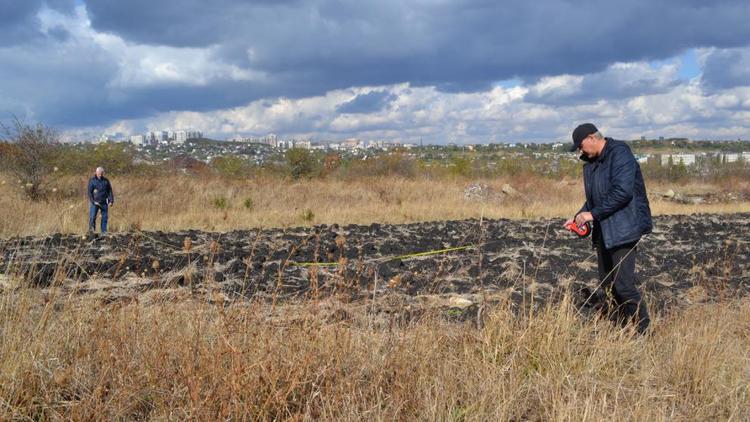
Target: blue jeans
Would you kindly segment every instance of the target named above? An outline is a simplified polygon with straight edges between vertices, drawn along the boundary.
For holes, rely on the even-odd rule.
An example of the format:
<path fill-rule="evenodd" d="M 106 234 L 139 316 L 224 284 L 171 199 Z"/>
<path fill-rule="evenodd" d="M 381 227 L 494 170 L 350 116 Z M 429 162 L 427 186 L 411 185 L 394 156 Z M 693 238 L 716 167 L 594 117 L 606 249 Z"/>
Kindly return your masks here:
<path fill-rule="evenodd" d="M 108 211 L 108 206 L 106 205 L 98 206 L 90 203 L 89 222 L 89 231 L 94 232 L 96 228 L 96 218 L 99 211 L 101 211 L 101 233 L 107 233 Z"/>

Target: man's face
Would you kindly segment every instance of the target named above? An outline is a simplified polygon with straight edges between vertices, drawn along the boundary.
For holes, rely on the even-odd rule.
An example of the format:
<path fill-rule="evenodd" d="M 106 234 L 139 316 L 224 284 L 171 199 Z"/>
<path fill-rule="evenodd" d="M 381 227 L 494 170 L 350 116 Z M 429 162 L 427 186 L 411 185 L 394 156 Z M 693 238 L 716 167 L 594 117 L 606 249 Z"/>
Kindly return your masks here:
<path fill-rule="evenodd" d="M 578 147 L 578 152 L 583 154 L 587 157 L 591 159 L 597 156 L 599 151 L 593 137 L 593 135 L 589 135 L 582 141 L 579 148 Z"/>
<path fill-rule="evenodd" d="M 102 177 L 104 173 L 103 170 L 99 169 L 96 169 L 95 173 L 96 175 L 96 177 L 100 178 Z"/>

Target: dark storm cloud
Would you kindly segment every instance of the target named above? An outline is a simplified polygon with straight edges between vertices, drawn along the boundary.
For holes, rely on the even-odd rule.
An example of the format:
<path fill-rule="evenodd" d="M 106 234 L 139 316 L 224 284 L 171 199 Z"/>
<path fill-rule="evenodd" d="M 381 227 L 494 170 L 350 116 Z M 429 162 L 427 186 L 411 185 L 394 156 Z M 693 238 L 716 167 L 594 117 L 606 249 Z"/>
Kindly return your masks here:
<path fill-rule="evenodd" d="M 215 0 L 210 2 L 203 0 L 172 0 L 155 2 L 151 0 L 100 0 L 85 2 L 94 27 L 100 30 L 117 34 L 129 40 L 145 44 L 181 47 L 200 47 L 231 42 L 234 35 L 240 34 L 246 31 L 251 32 L 251 27 L 269 24 L 262 19 L 285 13 L 284 9 L 297 1 L 277 0 L 256 1 L 236 0 Z"/>
<path fill-rule="evenodd" d="M 614 62 L 661 59 L 673 56 L 690 47 L 742 45 L 750 38 L 750 25 L 746 25 L 750 4 L 743 1 L 724 1 L 707 7 L 701 2 L 668 1 L 655 3 L 640 0 L 614 5 L 597 2 L 548 0 L 528 3 L 505 3 L 492 1 L 408 2 L 389 0 L 374 2 L 349 2 L 337 0 L 258 2 L 225 0 L 209 3 L 197 0 L 146 1 L 88 0 L 86 4 L 95 29 L 114 33 L 134 42 L 182 47 L 216 46 L 223 60 L 239 66 L 267 72 L 271 77 L 266 86 L 241 89 L 245 101 L 257 100 L 259 91 L 296 98 L 354 86 L 374 86 L 408 82 L 415 86 L 435 86 L 444 92 L 472 92 L 486 89 L 495 81 L 516 77 L 529 78 L 565 73 L 582 74 L 601 71 Z M 649 80 L 630 81 L 623 87 L 605 86 L 606 82 L 593 77 L 585 82 L 604 95 L 637 95 L 648 88 Z M 218 84 L 214 91 L 217 96 L 231 98 Z"/>
<path fill-rule="evenodd" d="M 41 5 L 41 1 L 0 0 L 0 46 L 16 44 L 41 35 L 39 28 L 39 23 L 36 14 Z"/>
<path fill-rule="evenodd" d="M 702 84 L 706 87 L 713 90 L 720 89 L 727 89 L 742 86 L 750 86 L 750 49 L 720 49 L 710 52 L 706 58 L 703 74 L 701 80 Z"/>
<path fill-rule="evenodd" d="M 485 90 L 494 82 L 514 78 L 533 80 L 549 74 L 597 74 L 615 62 L 666 59 L 692 47 L 734 48 L 746 45 L 750 39 L 750 3 L 744 0 L 711 2 L 668 0 L 660 2 L 637 0 L 617 3 L 573 0 L 540 0 L 536 2 L 500 2 L 487 0 L 427 1 L 386 0 L 354 2 L 342 0 L 216 0 L 210 3 L 202 0 L 86 0 L 82 2 L 94 29 L 120 36 L 130 45 L 212 48 L 216 61 L 263 73 L 267 77 L 250 81 L 235 81 L 227 77 L 209 78 L 206 84 L 159 82 L 128 87 L 113 82 L 130 64 L 108 51 L 69 50 L 62 66 L 55 58 L 53 43 L 62 43 L 74 36 L 55 26 L 42 41 L 50 45 L 34 48 L 38 55 L 36 64 L 43 69 L 42 84 L 33 76 L 42 70 L 27 71 L 10 50 L 3 54 L 6 80 L 0 82 L 0 108 L 14 110 L 21 104 L 39 119 L 52 119 L 67 125 L 106 124 L 119 119 L 146 117 L 165 111 L 182 110 L 206 111 L 241 105 L 257 99 L 283 97 L 298 98 L 323 94 L 333 89 L 409 82 L 413 87 L 434 86 L 445 92 L 471 92 Z M 23 40 L 40 36 L 37 12 L 45 7 L 67 12 L 75 5 L 74 0 L 0 1 L 0 47 L 17 45 Z M 653 88 L 653 80 L 613 80 L 594 76 L 585 80 L 586 88 L 614 96 L 638 95 Z M 381 107 L 376 98 L 363 97 L 339 108 L 342 113 Z M 573 93 L 567 98 L 538 96 L 533 102 L 578 102 Z M 715 71 L 707 83 L 731 80 Z M 48 85 L 53 94 L 27 92 L 39 90 L 39 85 Z M 619 88 L 608 84 L 625 83 Z"/>
<path fill-rule="evenodd" d="M 227 54 L 259 69 L 276 72 L 304 69 L 327 72 L 332 79 L 350 71 L 360 76 L 359 85 L 408 82 L 418 85 L 441 85 L 452 91 L 473 90 L 490 82 L 509 78 L 599 71 L 612 62 L 671 57 L 686 48 L 701 46 L 738 46 L 750 41 L 750 25 L 746 24 L 750 11 L 750 4 L 745 1 L 712 2 L 709 7 L 700 2 L 669 1 L 653 2 L 642 0 L 618 3 L 548 0 L 532 2 L 461 1 L 436 3 L 385 0 L 376 2 L 350 2 L 331 0 L 304 2 L 252 2 L 224 0 L 208 3 L 198 1 L 170 0 L 153 3 L 145 1 L 89 0 L 87 4 L 95 28 L 116 33 L 134 41 L 179 46 L 226 45 Z"/>
<path fill-rule="evenodd" d="M 74 126 L 83 121 L 100 123 L 112 119 L 112 114 L 107 112 L 113 94 L 106 89 L 111 75 L 117 72 L 117 67 L 101 50 L 85 45 L 73 45 L 70 50 L 63 50 L 50 46 L 44 48 L 34 45 L 30 47 L 17 47 L 0 49 L 0 85 L 2 93 L 0 97 L 0 119 L 6 119 L 13 114 L 35 120 L 41 120 L 49 124 L 64 126 Z M 120 109 L 120 114 L 137 113 L 126 109 Z M 69 54 L 72 50 L 77 54 Z"/>
<path fill-rule="evenodd" d="M 360 113 L 370 113 L 380 111 L 385 108 L 397 98 L 396 96 L 388 92 L 382 91 L 372 91 L 365 94 L 361 94 L 349 101 L 338 106 L 336 110 L 340 113 L 349 113 L 353 114 Z"/>
<path fill-rule="evenodd" d="M 40 23 L 37 14 L 41 8 L 45 6 L 54 10 L 65 12 L 70 12 L 73 8 L 73 1 L 61 0 L 51 0 L 47 1 L 37 0 L 0 0 L 0 47 L 5 46 L 19 44 L 42 37 L 43 35 L 40 29 Z"/>

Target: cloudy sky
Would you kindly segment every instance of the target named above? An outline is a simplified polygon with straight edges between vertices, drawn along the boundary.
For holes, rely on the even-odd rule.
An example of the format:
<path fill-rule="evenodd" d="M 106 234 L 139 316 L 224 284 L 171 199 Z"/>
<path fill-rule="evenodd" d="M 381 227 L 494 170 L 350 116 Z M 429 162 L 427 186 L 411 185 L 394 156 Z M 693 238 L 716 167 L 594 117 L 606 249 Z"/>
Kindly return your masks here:
<path fill-rule="evenodd" d="M 216 138 L 273 133 L 322 140 L 352 137 L 436 143 L 471 143 L 524 140 L 545 141 L 568 140 L 573 126 L 586 120 L 596 123 L 607 135 L 627 139 L 648 136 L 684 136 L 696 139 L 750 139 L 750 3 L 746 0 L 684 0 L 600 2 L 592 0 L 495 1 L 491 0 L 213 0 L 0 0 L 0 121 L 15 116 L 53 126 L 72 138 L 103 132 L 139 133 L 146 130 L 192 128 Z"/>

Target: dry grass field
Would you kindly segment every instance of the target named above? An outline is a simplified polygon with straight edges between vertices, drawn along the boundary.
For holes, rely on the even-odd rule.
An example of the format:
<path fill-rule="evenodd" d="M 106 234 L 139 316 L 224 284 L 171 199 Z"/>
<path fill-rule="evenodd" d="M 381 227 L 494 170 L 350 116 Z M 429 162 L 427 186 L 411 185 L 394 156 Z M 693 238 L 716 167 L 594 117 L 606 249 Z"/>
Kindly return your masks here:
<path fill-rule="evenodd" d="M 107 304 L 92 298 L 75 299 L 50 292 L 22 290 L 3 295 L 0 310 L 0 418 L 26 420 L 186 420 L 720 420 L 747 420 L 750 416 L 750 303 L 746 300 L 687 308 L 655 319 L 653 332 L 645 338 L 614 327 L 607 321 L 582 321 L 567 300 L 532 314 L 517 315 L 504 307 L 495 308 L 481 328 L 427 317 L 406 326 L 373 323 L 366 312 L 369 303 L 342 305 L 331 302 L 312 302 L 273 310 L 257 302 L 221 306 L 165 294 L 145 294 L 136 302 Z"/>
<path fill-rule="evenodd" d="M 115 300 L 106 295 L 77 293 L 68 286 L 33 287 L 4 273 L 0 266 L 0 419 L 5 420 L 676 420 L 749 420 L 750 416 L 750 303 L 747 297 L 725 298 L 654 313 L 651 333 L 642 337 L 603 320 L 579 315 L 570 298 L 538 308 L 499 304 L 485 310 L 483 321 L 455 322 L 437 310 L 408 322 L 390 320 L 372 309 L 388 307 L 389 296 L 353 301 L 335 296 L 276 304 L 261 300 L 215 301 L 209 283 L 200 293 L 182 288 L 151 289 Z M 580 180 L 513 179 L 501 180 L 365 178 L 348 181 L 267 179 L 249 180 L 168 176 L 157 179 L 111 176 L 117 199 L 110 216 L 112 231 L 197 229 L 221 232 L 241 228 L 307 226 L 325 223 L 401 223 L 486 217 L 520 219 L 571 216 L 584 198 Z M 55 190 L 45 202 L 30 202 L 7 175 L 0 175 L 0 237 L 85 232 L 86 225 L 85 178 L 66 177 L 51 182 Z M 684 195 L 747 194 L 750 182 L 734 179 L 720 185 L 698 184 L 679 186 L 648 183 L 654 214 L 729 213 L 750 212 L 750 202 L 741 199 L 688 205 L 661 198 L 668 189 Z M 466 187 L 476 184 L 487 185 L 480 198 L 466 198 Z M 504 184 L 514 187 L 516 193 L 503 193 Z"/>
<path fill-rule="evenodd" d="M 116 204 L 111 210 L 110 231 L 124 231 L 136 226 L 144 230 L 172 231 L 186 229 L 217 231 L 263 227 L 286 227 L 336 223 L 340 224 L 401 223 L 486 217 L 491 218 L 533 218 L 568 217 L 574 214 L 583 202 L 582 181 L 569 179 L 556 181 L 544 178 L 493 180 L 474 180 L 462 178 L 359 178 L 349 181 L 317 179 L 294 181 L 278 177 L 242 180 L 215 177 L 169 176 L 150 178 L 110 175 L 115 190 Z M 0 175 L 0 180 L 7 181 L 0 186 L 0 236 L 48 234 L 53 232 L 84 233 L 87 226 L 88 203 L 85 197 L 86 178 L 63 177 L 52 181 L 48 189 L 57 189 L 46 201 L 34 202 L 29 200 L 7 175 Z M 684 204 L 663 200 L 660 194 L 670 189 L 685 194 L 699 194 L 711 192 L 733 192 L 750 193 L 750 181 L 730 180 L 719 185 L 693 183 L 685 186 L 648 184 L 653 214 L 729 213 L 750 211 L 750 199 L 709 204 Z M 467 199 L 464 193 L 469 185 L 487 185 L 487 194 L 481 198 Z M 518 192 L 510 195 L 501 192 L 506 183 Z"/>

